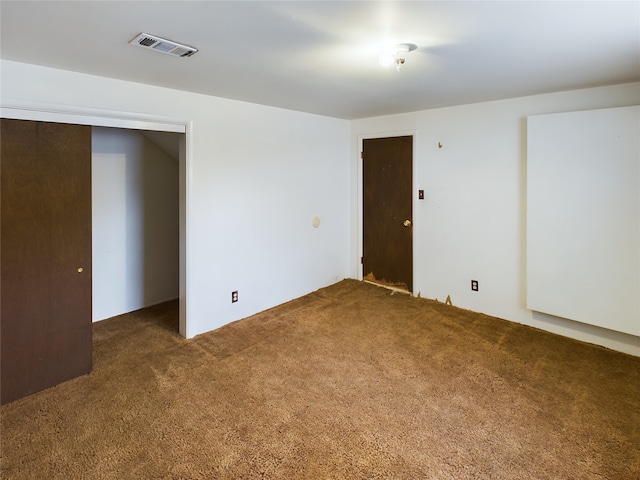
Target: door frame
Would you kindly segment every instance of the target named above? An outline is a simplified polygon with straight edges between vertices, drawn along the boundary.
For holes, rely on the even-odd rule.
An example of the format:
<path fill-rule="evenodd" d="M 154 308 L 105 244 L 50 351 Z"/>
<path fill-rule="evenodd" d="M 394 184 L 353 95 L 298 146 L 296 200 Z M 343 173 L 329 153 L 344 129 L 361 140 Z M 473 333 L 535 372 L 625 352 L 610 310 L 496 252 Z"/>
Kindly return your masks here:
<path fill-rule="evenodd" d="M 28 101 L 3 100 L 0 110 L 0 118 L 74 124 L 136 130 L 149 130 L 185 134 L 180 137 L 179 156 L 179 223 L 180 227 L 179 250 L 179 334 L 189 339 L 189 330 L 188 326 L 189 312 L 188 267 L 189 263 L 188 246 L 190 235 L 189 211 L 191 203 L 193 132 L 193 121 L 146 114 L 136 114 L 128 112 L 97 109 Z"/>
<path fill-rule="evenodd" d="M 358 135 L 357 158 L 357 236 L 358 252 L 356 262 L 357 279 L 363 281 L 363 273 L 361 260 L 363 256 L 363 162 L 362 156 L 364 140 L 368 139 L 412 136 L 412 179 L 411 192 L 412 196 L 416 191 L 416 178 L 415 174 L 418 142 L 417 141 L 417 131 L 413 129 L 411 130 L 403 130 L 388 132 L 383 132 Z M 412 277 L 413 290 L 416 291 L 415 245 L 416 243 L 415 201 L 412 202 L 412 209 L 411 216 L 413 225 L 412 246 L 412 256 L 413 260 Z M 412 290 L 411 295 L 415 294 Z M 415 200 L 416 197 L 412 197 Z"/>

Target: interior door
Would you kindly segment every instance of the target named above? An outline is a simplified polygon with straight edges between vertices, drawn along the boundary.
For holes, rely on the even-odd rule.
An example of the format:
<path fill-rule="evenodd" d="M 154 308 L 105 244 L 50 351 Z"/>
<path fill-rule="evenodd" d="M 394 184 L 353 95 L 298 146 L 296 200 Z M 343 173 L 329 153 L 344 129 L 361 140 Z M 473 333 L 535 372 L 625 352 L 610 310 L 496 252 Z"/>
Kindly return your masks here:
<path fill-rule="evenodd" d="M 91 279 L 91 126 L 86 126 L 3 119 L 0 124 L 1 214 L 1 322 L 0 326 L 1 368 L 1 402 L 5 403 L 89 372 L 92 367 Z"/>
<path fill-rule="evenodd" d="M 363 140 L 363 275 L 364 279 L 412 291 L 413 287 L 412 207 L 412 159 L 413 136 L 403 136 L 399 137 L 367 139 Z"/>

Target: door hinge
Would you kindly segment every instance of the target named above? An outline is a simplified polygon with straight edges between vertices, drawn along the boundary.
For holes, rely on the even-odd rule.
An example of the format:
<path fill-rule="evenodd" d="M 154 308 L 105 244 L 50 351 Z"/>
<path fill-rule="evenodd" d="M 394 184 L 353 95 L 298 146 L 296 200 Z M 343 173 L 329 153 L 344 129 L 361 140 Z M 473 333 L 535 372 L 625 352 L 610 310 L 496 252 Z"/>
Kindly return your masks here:
<path fill-rule="evenodd" d="M 364 153 L 362 150 L 360 153 L 360 158 L 363 159 L 364 157 Z"/>
<path fill-rule="evenodd" d="M 364 264 L 364 258 L 365 257 L 361 256 L 361 264 Z"/>

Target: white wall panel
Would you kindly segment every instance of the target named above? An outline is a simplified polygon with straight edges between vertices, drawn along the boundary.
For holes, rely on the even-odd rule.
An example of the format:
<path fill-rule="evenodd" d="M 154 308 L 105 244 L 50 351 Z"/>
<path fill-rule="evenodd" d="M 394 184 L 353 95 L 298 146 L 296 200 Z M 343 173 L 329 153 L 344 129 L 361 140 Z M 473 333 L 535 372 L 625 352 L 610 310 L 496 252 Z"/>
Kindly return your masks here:
<path fill-rule="evenodd" d="M 528 118 L 527 192 L 527 307 L 534 310 L 634 335 L 640 335 L 640 106 L 532 116 Z"/>

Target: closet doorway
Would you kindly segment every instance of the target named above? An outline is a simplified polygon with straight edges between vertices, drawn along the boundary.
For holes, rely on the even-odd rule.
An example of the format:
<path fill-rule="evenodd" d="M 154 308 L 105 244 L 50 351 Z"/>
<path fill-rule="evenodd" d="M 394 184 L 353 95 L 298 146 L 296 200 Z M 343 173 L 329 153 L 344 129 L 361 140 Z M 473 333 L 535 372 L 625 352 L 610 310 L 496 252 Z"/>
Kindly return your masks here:
<path fill-rule="evenodd" d="M 179 298 L 179 144 L 181 133 L 158 132 L 100 127 L 92 127 L 92 198 L 93 322 Z"/>
<path fill-rule="evenodd" d="M 140 136 L 143 129 L 148 129 L 145 139 L 140 143 L 147 146 L 141 149 L 163 150 L 158 139 L 164 136 L 165 140 L 171 137 L 173 156 L 169 155 L 173 163 L 164 174 L 165 180 L 171 178 L 172 185 L 164 193 L 160 193 L 160 197 L 165 195 L 172 199 L 169 203 L 161 201 L 157 203 L 164 204 L 164 209 L 156 208 L 157 216 L 173 216 L 169 230 L 141 229 L 155 233 L 142 235 L 149 237 L 166 235 L 174 238 L 169 242 L 164 242 L 165 246 L 170 243 L 171 249 L 173 276 L 169 296 L 179 298 L 179 331 L 182 336 L 187 336 L 186 262 L 186 199 L 188 188 L 188 171 L 190 163 L 189 138 L 188 123 L 173 123 L 169 120 L 148 116 L 136 119 L 128 114 L 124 114 L 120 117 L 112 112 L 107 113 L 93 110 L 91 115 L 84 111 L 70 111 L 62 108 L 58 112 L 50 105 L 46 105 L 40 110 L 32 104 L 22 106 L 15 102 L 10 106 L 6 105 L 0 108 L 0 115 L 2 122 L 26 120 L 31 122 L 22 122 L 41 125 L 50 125 L 53 130 L 63 126 L 74 127 L 78 125 L 83 132 L 88 133 L 84 158 L 85 167 L 89 167 L 92 162 L 91 142 L 92 126 L 101 127 L 108 127 L 125 131 L 136 130 Z M 11 375 L 6 374 L 4 367 L 21 364 L 20 368 L 25 366 L 20 359 L 11 359 L 5 358 L 11 351 L 7 348 L 2 348 L 3 384 L 2 404 L 7 402 L 38 391 L 87 372 L 91 370 L 91 329 L 92 315 L 91 308 L 92 263 L 90 246 L 87 250 L 90 256 L 74 266 L 74 278 L 84 278 L 87 295 L 81 296 L 90 300 L 82 305 L 88 306 L 81 317 L 82 328 L 71 327 L 69 330 L 64 327 L 54 327 L 52 337 L 66 336 L 66 329 L 72 334 L 74 329 L 88 334 L 83 337 L 89 340 L 82 343 L 89 345 L 89 348 L 80 349 L 76 342 L 62 349 L 71 353 L 81 350 L 88 353 L 82 354 L 80 360 L 74 358 L 70 360 L 72 367 L 68 368 L 61 368 L 64 374 L 51 376 L 38 373 L 37 369 L 27 368 L 12 377 L 17 378 L 24 378 L 26 370 L 32 376 L 47 378 L 44 382 L 38 381 L 26 386 L 21 384 L 10 390 L 5 388 L 5 382 Z M 84 235 L 91 245 L 92 238 L 91 199 L 88 194 L 83 202 L 77 202 L 83 204 L 90 216 L 85 216 L 84 226 L 82 230 L 88 233 Z M 9 335 L 5 336 L 4 328 L 9 324 L 8 319 L 11 315 L 4 311 L 4 307 L 10 304 L 4 297 L 12 292 L 7 289 L 3 289 L 3 306 L 2 338 L 4 347 L 5 340 L 10 340 Z M 150 305 L 165 298 L 154 296 L 150 291 L 154 288 L 143 287 L 143 301 Z M 15 170 L 10 176 L 10 170 L 3 165 L 3 182 L 12 180 L 22 169 Z M 54 183 L 53 178 L 64 174 L 63 168 L 55 172 L 40 170 L 42 174 Z M 138 248 L 146 258 L 149 250 L 156 248 L 152 243 Z M 143 203 L 155 202 L 153 196 L 143 195 L 137 192 L 138 200 L 143 199 Z M 91 180 L 90 175 L 85 175 L 84 185 L 88 187 L 83 191 L 90 193 Z M 4 261 L 10 261 L 13 255 L 5 255 L 3 250 L 3 275 L 11 269 L 5 268 Z M 5 229 L 5 222 L 3 218 L 2 233 L 16 231 L 14 227 Z M 171 132 L 171 135 L 160 135 L 153 139 L 154 132 Z M 153 266 L 149 266 L 146 270 L 146 276 L 155 276 L 155 272 L 149 270 Z M 55 288 L 56 281 L 49 279 L 47 288 Z M 47 342 L 40 342 L 44 350 L 50 349 L 51 345 Z M 26 313 L 16 312 L 15 318 L 24 318 Z M 45 361 L 46 369 L 51 369 L 53 362 Z M 32 284 L 30 288 L 24 288 L 25 292 L 33 291 L 36 286 Z M 31 302 L 22 302 L 22 306 L 32 307 Z M 143 224 L 154 221 L 154 218 L 142 220 Z M 9 188 L 5 189 L 3 184 L 3 195 L 11 192 Z M 10 245 L 9 241 L 5 242 L 3 237 L 3 247 Z M 142 176 L 142 182 L 143 188 L 147 182 Z M 3 133 L 10 133 L 3 125 Z M 60 296 L 54 295 L 54 300 L 59 301 Z M 33 349 L 22 349 L 33 354 Z M 130 192 L 129 188 L 123 188 L 123 192 Z M 56 221 L 51 224 L 55 226 L 61 223 Z M 147 265 L 154 265 L 156 262 L 150 261 Z M 75 186 L 66 190 L 77 190 Z M 175 156 L 176 142 L 178 154 Z M 86 168 L 85 171 L 90 174 L 90 169 Z M 64 182 L 60 184 L 65 191 Z M 159 195 L 156 189 L 156 201 Z M 3 147 L 10 142 L 3 142 Z M 32 231 L 35 241 L 37 236 Z M 33 143 L 32 139 L 25 144 Z M 14 242 L 17 246 L 23 243 Z M 125 164 L 121 160 L 120 167 Z M 7 226 L 10 220 L 7 216 Z M 19 264 L 25 264 L 20 259 Z M 60 238 L 67 238 L 63 234 Z M 4 283 L 4 287 L 11 282 Z M 74 292 L 74 288 L 67 291 Z M 8 157 L 3 155 L 3 160 Z M 129 203 L 133 198 L 129 197 Z M 54 305 L 49 302 L 49 306 Z M 35 202 L 40 204 L 44 202 Z"/>

